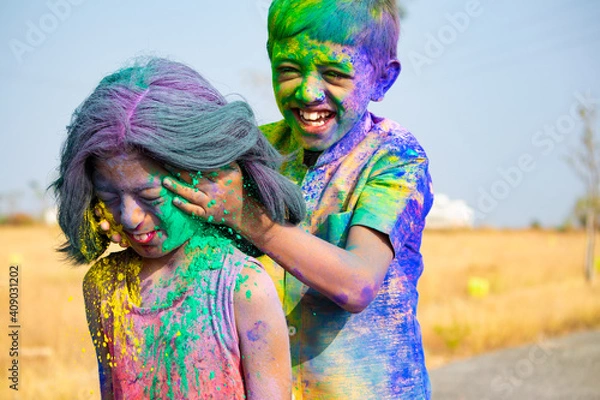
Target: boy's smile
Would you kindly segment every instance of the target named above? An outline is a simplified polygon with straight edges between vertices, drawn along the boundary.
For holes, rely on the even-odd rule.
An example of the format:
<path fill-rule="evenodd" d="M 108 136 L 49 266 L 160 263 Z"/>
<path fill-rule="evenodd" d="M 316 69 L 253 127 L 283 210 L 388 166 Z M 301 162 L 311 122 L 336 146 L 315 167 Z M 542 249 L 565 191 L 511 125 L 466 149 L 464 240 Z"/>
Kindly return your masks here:
<path fill-rule="evenodd" d="M 272 67 L 274 91 L 278 106 L 294 135 L 305 149 L 321 151 L 330 147 L 362 121 L 369 103 L 374 97 L 376 81 L 374 69 L 367 57 L 365 51 L 357 47 L 313 40 L 307 34 L 303 33 L 274 43 L 272 55 Z"/>

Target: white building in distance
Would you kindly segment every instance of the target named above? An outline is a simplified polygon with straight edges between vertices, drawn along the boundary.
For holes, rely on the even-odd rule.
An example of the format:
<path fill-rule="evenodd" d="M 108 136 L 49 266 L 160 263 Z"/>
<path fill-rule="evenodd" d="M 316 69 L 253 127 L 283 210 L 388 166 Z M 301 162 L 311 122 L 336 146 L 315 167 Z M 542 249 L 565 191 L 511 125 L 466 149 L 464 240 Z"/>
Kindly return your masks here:
<path fill-rule="evenodd" d="M 57 218 L 57 213 L 58 211 L 56 206 L 52 207 L 50 207 L 46 208 L 43 212 L 43 220 L 46 225 L 55 225 L 58 223 Z"/>
<path fill-rule="evenodd" d="M 426 219 L 426 228 L 439 229 L 468 228 L 473 228 L 475 212 L 464 200 L 451 200 L 446 194 L 435 194 L 433 206 Z"/>

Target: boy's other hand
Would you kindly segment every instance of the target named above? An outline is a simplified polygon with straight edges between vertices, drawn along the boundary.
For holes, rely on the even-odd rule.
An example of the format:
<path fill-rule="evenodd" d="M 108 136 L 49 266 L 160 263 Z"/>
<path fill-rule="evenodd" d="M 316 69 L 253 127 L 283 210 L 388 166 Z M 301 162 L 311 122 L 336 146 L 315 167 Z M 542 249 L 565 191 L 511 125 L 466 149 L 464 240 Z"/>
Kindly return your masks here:
<path fill-rule="evenodd" d="M 101 207 L 95 207 L 94 212 L 95 215 L 98 219 L 98 224 L 102 233 L 109 237 L 112 242 L 118 244 L 122 247 L 125 248 L 129 247 L 129 243 L 127 241 L 117 230 L 113 229 L 114 228 L 111 224 L 108 219 L 105 215 Z"/>

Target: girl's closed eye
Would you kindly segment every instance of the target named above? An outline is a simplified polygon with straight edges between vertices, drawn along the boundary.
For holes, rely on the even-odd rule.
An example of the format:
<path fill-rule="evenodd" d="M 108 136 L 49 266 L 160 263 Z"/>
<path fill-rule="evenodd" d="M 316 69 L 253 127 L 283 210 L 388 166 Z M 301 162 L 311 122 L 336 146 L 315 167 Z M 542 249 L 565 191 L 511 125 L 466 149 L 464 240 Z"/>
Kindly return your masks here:
<path fill-rule="evenodd" d="M 154 206 L 160 205 L 160 204 L 164 203 L 165 199 L 162 195 L 162 189 L 158 188 L 153 188 L 151 189 L 143 190 L 138 194 L 140 199 L 145 203 Z"/>
<path fill-rule="evenodd" d="M 97 191 L 96 194 L 98 198 L 108 206 L 113 206 L 118 205 L 120 201 L 120 197 L 117 195 L 113 193 Z"/>
<path fill-rule="evenodd" d="M 146 203 L 154 207 L 162 205 L 165 201 L 165 199 L 164 198 L 159 196 L 160 197 L 148 198 L 144 198 L 143 196 L 142 200 Z"/>

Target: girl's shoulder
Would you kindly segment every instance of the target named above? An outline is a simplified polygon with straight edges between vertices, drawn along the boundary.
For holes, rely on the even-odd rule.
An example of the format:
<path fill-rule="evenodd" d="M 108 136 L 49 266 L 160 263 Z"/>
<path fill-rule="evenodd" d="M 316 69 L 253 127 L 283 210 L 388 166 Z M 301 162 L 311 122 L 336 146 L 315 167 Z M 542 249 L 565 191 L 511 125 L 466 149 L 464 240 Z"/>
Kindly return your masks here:
<path fill-rule="evenodd" d="M 257 259 L 245 254 L 237 249 L 229 255 L 225 261 L 226 268 L 229 268 L 231 276 L 235 279 L 234 294 L 234 298 L 244 297 L 249 299 L 256 290 L 264 288 L 265 284 L 269 285 L 272 284 L 271 280 L 264 267 Z M 269 282 L 264 282 L 266 278 Z"/>
<path fill-rule="evenodd" d="M 235 292 L 239 291 L 242 284 L 249 280 L 253 280 L 252 277 L 257 273 L 265 272 L 264 268 L 260 262 L 255 258 L 244 253 L 238 249 L 232 246 L 232 250 L 227 252 L 223 261 L 222 271 L 221 273 L 226 275 L 228 280 L 234 284 Z"/>
<path fill-rule="evenodd" d="M 237 274 L 241 273 L 249 269 L 256 270 L 256 269 L 263 270 L 265 269 L 260 262 L 255 258 L 251 256 L 246 254 L 233 246 L 231 251 L 229 251 L 225 258 L 224 263 L 225 268 L 228 268 L 232 273 Z"/>

